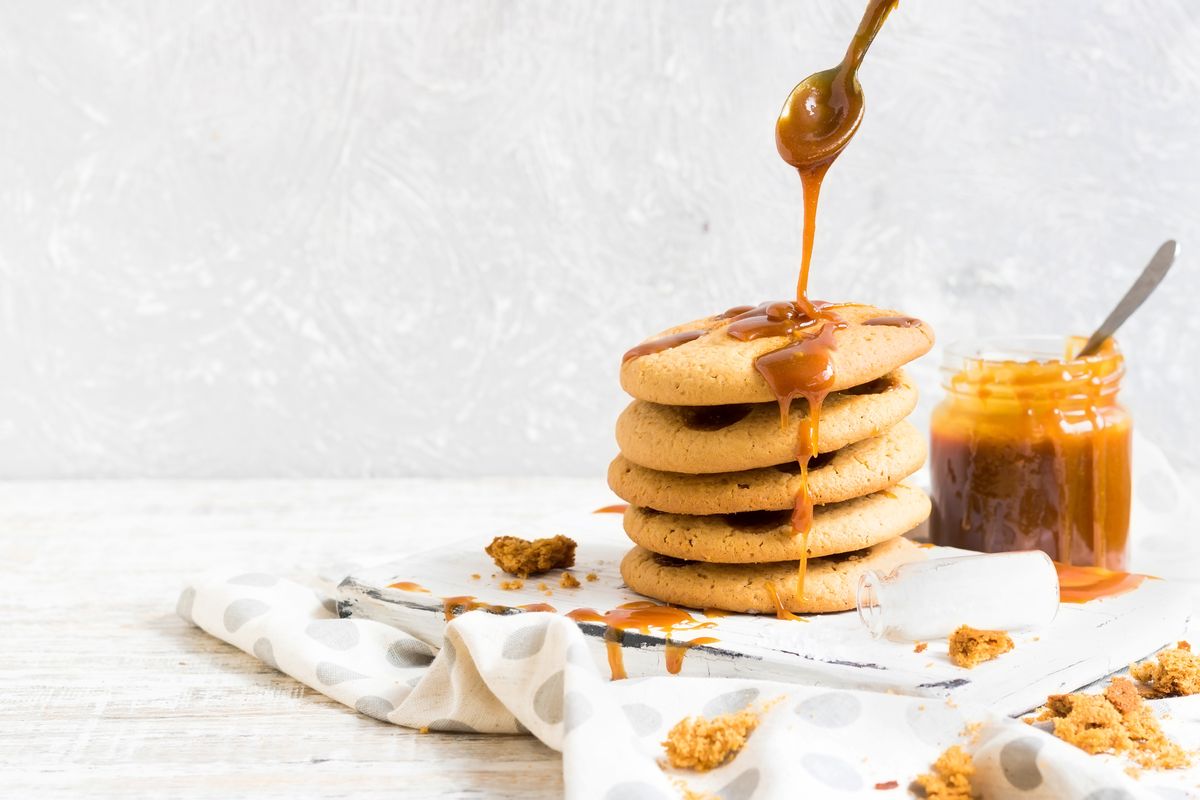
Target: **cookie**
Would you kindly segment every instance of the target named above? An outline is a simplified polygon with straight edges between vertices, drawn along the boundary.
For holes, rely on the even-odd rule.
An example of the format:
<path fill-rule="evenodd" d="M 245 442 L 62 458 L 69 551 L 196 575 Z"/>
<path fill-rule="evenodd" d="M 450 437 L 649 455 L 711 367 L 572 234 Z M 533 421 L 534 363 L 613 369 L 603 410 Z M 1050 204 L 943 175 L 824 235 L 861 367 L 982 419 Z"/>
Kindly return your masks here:
<path fill-rule="evenodd" d="M 794 460 L 798 428 L 807 411 L 807 404 L 801 399 L 792 404 L 787 426 L 781 426 L 778 406 L 775 402 L 712 407 L 672 406 L 636 400 L 623 411 L 617 421 L 616 436 L 622 456 L 635 464 L 654 470 L 692 474 L 731 472 L 774 466 Z M 912 412 L 917 402 L 917 389 L 901 369 L 869 383 L 830 395 L 823 404 L 819 428 L 819 453 L 834 451 L 892 428 Z"/>
<path fill-rule="evenodd" d="M 857 587 L 860 576 L 871 569 L 885 574 L 901 564 L 924 558 L 926 551 L 903 537 L 878 544 L 866 550 L 808 561 L 802 598 L 797 596 L 798 564 L 794 561 L 762 564 L 716 564 L 684 561 L 655 554 L 641 547 L 635 547 L 623 558 L 620 569 L 624 582 L 633 590 L 661 602 L 695 608 L 715 608 L 734 612 L 772 614 L 777 610 L 765 584 L 772 583 L 784 608 L 793 613 L 815 613 L 845 611 L 854 608 Z"/>
<path fill-rule="evenodd" d="M 738 514 L 698 516 L 668 514 L 632 506 L 625 511 L 624 529 L 633 542 L 654 552 L 681 559 L 719 563 L 751 563 L 795 560 L 803 556 L 804 538 L 793 534 L 789 511 L 755 511 Z M 807 545 L 809 558 L 858 550 L 901 535 L 915 528 L 929 516 L 931 505 L 927 496 L 918 489 L 902 484 L 864 497 L 816 507 Z"/>
<path fill-rule="evenodd" d="M 620 373 L 621 386 L 633 397 L 653 403 L 692 406 L 769 402 L 777 399 L 753 363 L 758 356 L 780 349 L 793 340 L 786 336 L 766 336 L 745 342 L 728 335 L 729 326 L 739 324 L 734 319 L 711 317 L 675 327 L 661 333 L 639 346 L 651 351 L 655 340 L 683 343 L 623 361 Z M 935 339 L 930 326 L 913 319 L 911 327 L 903 324 L 863 324 L 871 320 L 895 320 L 906 323 L 910 318 L 898 317 L 896 312 L 863 305 L 843 305 L 829 309 L 847 324 L 833 334 L 835 346 L 830 355 L 834 370 L 833 391 L 859 386 L 893 371 L 929 351 Z"/>
<path fill-rule="evenodd" d="M 609 465 L 608 484 L 616 494 L 633 505 L 676 514 L 705 515 L 792 508 L 801 483 L 798 464 L 794 461 L 776 466 L 744 471 L 693 475 L 653 470 L 635 464 L 623 456 L 619 456 Z M 814 504 L 836 503 L 877 492 L 902 481 L 921 467 L 926 457 L 926 440 L 910 422 L 903 421 L 883 434 L 816 457 L 809 463 L 808 486 Z"/>

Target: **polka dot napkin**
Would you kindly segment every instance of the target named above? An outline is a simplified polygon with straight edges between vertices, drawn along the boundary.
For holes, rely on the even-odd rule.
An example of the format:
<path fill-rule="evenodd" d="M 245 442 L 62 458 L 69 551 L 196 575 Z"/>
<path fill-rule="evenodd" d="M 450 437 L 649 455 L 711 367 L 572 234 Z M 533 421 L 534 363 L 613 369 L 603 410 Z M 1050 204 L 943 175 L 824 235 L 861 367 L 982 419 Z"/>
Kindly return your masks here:
<path fill-rule="evenodd" d="M 609 682 L 592 660 L 579 628 L 567 618 L 543 612 L 503 617 L 474 611 L 450 622 L 440 651 L 400 630 L 376 621 L 337 618 L 335 604 L 305 586 L 267 574 L 250 573 L 199 581 L 182 591 L 176 611 L 187 621 L 362 714 L 407 727 L 459 732 L 530 733 L 562 753 L 567 797 L 627 800 L 680 797 L 681 787 L 730 800 L 785 797 L 909 797 L 908 785 L 951 744 L 961 744 L 974 756 L 977 772 L 973 785 L 987 797 L 1116 799 L 1166 796 L 1131 779 L 1112 761 L 1090 756 L 1033 727 L 983 709 L 951 706 L 942 700 L 748 680 L 665 677 Z M 749 707 L 763 710 L 761 723 L 737 758 L 709 773 L 664 770 L 662 742 L 676 721 L 691 715 L 713 716 Z"/>

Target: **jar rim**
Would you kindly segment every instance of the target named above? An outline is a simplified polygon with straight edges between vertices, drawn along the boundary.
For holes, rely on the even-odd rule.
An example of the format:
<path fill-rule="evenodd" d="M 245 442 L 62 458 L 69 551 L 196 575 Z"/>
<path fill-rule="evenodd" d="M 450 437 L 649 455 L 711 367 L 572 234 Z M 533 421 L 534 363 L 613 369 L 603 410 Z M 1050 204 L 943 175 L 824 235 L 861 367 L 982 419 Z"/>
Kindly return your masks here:
<path fill-rule="evenodd" d="M 1065 357 L 1066 347 L 1070 337 L 1054 334 L 1033 334 L 1017 336 L 998 335 L 971 339 L 961 339 L 953 341 L 944 348 L 944 360 L 980 362 L 989 364 L 1022 363 L 1034 362 L 1039 364 L 1096 362 L 1120 358 L 1121 354 L 1114 342 L 1111 350 L 1094 354 L 1082 359 Z"/>
<path fill-rule="evenodd" d="M 1068 358 L 1069 344 L 1081 349 L 1083 338 L 1057 335 L 1025 335 L 1021 336 L 997 336 L 952 343 L 945 349 L 941 369 L 943 387 L 952 392 L 984 390 L 997 401 L 1006 398 L 1023 402 L 1060 402 L 1087 401 L 1096 395 L 1113 397 L 1119 389 L 1124 372 L 1123 356 L 1114 341 L 1107 343 L 1101 352 L 1082 358 Z"/>

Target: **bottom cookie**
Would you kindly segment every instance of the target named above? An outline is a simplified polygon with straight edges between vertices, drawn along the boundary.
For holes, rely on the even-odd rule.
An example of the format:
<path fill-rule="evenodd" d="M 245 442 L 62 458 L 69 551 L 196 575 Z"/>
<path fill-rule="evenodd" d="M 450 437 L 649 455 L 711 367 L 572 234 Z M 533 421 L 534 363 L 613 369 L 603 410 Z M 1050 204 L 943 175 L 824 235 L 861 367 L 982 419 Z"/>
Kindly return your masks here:
<path fill-rule="evenodd" d="M 636 545 L 622 560 L 620 570 L 625 583 L 636 592 L 665 603 L 696 608 L 711 608 L 744 613 L 774 614 L 778 609 L 767 587 L 768 581 L 774 586 L 781 605 L 791 613 L 819 613 L 845 611 L 855 608 L 855 596 L 860 576 L 871 569 L 885 574 L 900 564 L 923 559 L 926 551 L 907 539 L 899 537 L 856 552 L 808 560 L 803 597 L 796 597 L 798 564 L 794 561 L 754 564 L 721 564 L 681 560 L 659 555 Z"/>

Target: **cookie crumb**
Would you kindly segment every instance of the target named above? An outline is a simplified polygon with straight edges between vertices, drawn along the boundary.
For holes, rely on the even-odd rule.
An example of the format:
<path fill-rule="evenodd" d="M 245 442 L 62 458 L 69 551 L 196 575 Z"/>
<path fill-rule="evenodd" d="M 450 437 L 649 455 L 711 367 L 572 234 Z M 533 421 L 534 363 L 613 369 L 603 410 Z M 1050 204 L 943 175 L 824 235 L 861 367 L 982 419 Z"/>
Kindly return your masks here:
<path fill-rule="evenodd" d="M 588 582 L 594 582 L 598 580 L 599 576 L 593 572 L 589 572 L 585 577 Z"/>
<path fill-rule="evenodd" d="M 418 734 L 427 734 L 431 732 L 428 726 L 421 726 L 418 730 Z"/>
<path fill-rule="evenodd" d="M 722 715 L 708 719 L 700 716 L 684 718 L 669 731 L 666 740 L 662 743 L 671 766 L 678 769 L 690 769 L 701 772 L 710 770 L 723 764 L 735 757 L 759 723 L 759 717 L 751 711 L 745 710 Z"/>
<path fill-rule="evenodd" d="M 955 665 L 970 669 L 983 662 L 995 659 L 1000 655 L 1013 649 L 1013 641 L 1005 631 L 975 629 L 963 624 L 949 638 L 949 657 Z"/>
<path fill-rule="evenodd" d="M 1038 721 L 1053 720 L 1053 735 L 1091 754 L 1108 753 L 1123 755 L 1140 767 L 1147 769 L 1172 769 L 1190 766 L 1191 756 L 1166 736 L 1153 712 L 1143 701 L 1136 688 L 1127 678 L 1113 678 L 1102 694 L 1080 693 L 1050 696 Z"/>
<path fill-rule="evenodd" d="M 975 770 L 971 756 L 958 745 L 954 745 L 942 753 L 932 766 L 932 772 L 919 775 L 914 782 L 923 789 L 927 800 L 971 800 L 972 796 L 970 780 Z"/>
<path fill-rule="evenodd" d="M 916 642 L 914 646 L 913 653 L 924 653 L 928 646 L 928 642 Z"/>
<path fill-rule="evenodd" d="M 694 790 L 690 788 L 686 782 L 681 779 L 673 779 L 672 784 L 679 793 L 681 800 L 721 800 L 718 796 L 707 792 Z"/>
<path fill-rule="evenodd" d="M 897 788 L 899 787 L 898 781 L 894 780 L 877 783 L 873 786 L 877 790 L 889 790 Z"/>
<path fill-rule="evenodd" d="M 916 785 L 925 790 L 925 800 L 971 800 L 971 777 L 974 773 L 974 765 L 969 754 L 957 744 L 938 756 L 931 771 L 917 777 Z"/>
<path fill-rule="evenodd" d="M 510 580 L 504 581 L 499 584 L 499 588 L 503 590 L 518 590 L 524 587 L 524 581 L 519 579 Z"/>
<path fill-rule="evenodd" d="M 474 573 L 470 576 L 472 580 L 479 580 L 481 579 L 481 575 L 477 573 Z"/>
<path fill-rule="evenodd" d="M 559 585 L 563 588 L 577 588 L 581 585 L 579 580 L 572 574 L 564 571 L 560 578 Z"/>
<path fill-rule="evenodd" d="M 558 535 L 552 538 L 546 538 L 529 541 L 518 537 L 506 536 L 495 537 L 484 550 L 501 570 L 522 579 L 555 569 L 574 566 L 576 542 L 568 537 Z"/>
<path fill-rule="evenodd" d="M 1165 697 L 1197 694 L 1200 690 L 1200 657 L 1192 652 L 1190 643 L 1181 640 L 1174 649 L 1164 650 L 1157 654 L 1157 662 L 1148 660 L 1130 667 L 1130 673 L 1133 678 L 1149 686 L 1156 695 Z"/>

